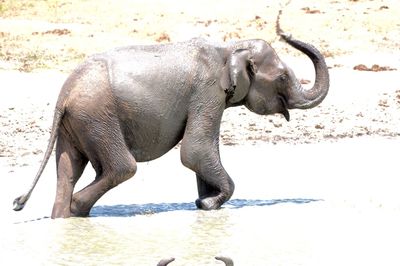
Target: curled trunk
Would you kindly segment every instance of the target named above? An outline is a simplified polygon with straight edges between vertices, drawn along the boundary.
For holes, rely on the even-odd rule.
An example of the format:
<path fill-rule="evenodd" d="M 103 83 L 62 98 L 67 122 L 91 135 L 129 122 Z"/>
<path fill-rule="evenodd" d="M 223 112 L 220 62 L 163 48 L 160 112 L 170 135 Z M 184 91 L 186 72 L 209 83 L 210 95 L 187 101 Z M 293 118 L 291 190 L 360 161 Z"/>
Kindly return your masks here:
<path fill-rule="evenodd" d="M 306 109 L 315 107 L 323 101 L 327 94 L 329 89 L 329 74 L 328 69 L 323 56 L 314 46 L 300 41 L 292 38 L 292 37 L 283 33 L 280 33 L 281 37 L 291 46 L 307 55 L 313 63 L 315 71 L 315 81 L 313 87 L 310 89 L 304 89 L 300 83 L 296 80 L 294 85 L 289 93 L 290 93 L 288 101 L 288 108 Z"/>

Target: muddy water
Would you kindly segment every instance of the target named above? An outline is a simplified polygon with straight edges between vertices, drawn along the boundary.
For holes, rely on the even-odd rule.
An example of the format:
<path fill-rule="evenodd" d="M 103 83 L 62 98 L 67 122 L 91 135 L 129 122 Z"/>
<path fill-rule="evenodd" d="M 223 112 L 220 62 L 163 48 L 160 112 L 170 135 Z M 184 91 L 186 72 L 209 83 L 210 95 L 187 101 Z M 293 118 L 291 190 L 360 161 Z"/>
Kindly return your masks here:
<path fill-rule="evenodd" d="M 308 245 L 298 245 L 306 240 L 304 232 L 295 232 L 295 223 L 283 230 L 282 225 L 278 226 L 275 219 L 268 216 L 280 209 L 304 208 L 306 204 L 317 204 L 312 201 L 295 199 L 297 200 L 284 200 L 256 201 L 234 200 L 222 210 L 209 212 L 197 211 L 192 204 L 158 204 L 127 206 L 102 206 L 94 208 L 91 218 L 58 220 L 44 219 L 15 223 L 3 235 L 3 253 L 16 264 L 22 263 L 34 265 L 156 265 L 160 258 L 177 257 L 173 265 L 215 265 L 220 265 L 213 258 L 217 255 L 226 255 L 234 258 L 238 265 L 263 265 L 267 261 L 272 262 L 276 260 L 287 261 L 284 257 L 279 258 L 289 246 L 295 246 L 289 253 L 292 261 L 304 261 L 310 252 Z M 284 244 L 277 239 L 277 233 L 286 235 L 290 234 L 293 242 Z"/>
<path fill-rule="evenodd" d="M 196 210 L 193 201 L 196 195 L 194 175 L 187 172 L 178 172 L 184 167 L 170 168 L 179 163 L 178 151 L 174 151 L 163 160 L 141 165 L 137 177 L 107 193 L 92 210 L 90 218 L 54 220 L 42 217 L 50 214 L 54 196 L 54 164 L 49 166 L 26 208 L 18 213 L 11 211 L 11 202 L 30 182 L 31 173 L 36 171 L 36 166 L 11 173 L 0 170 L 0 176 L 7 176 L 7 180 L 0 188 L 0 265 L 156 265 L 161 258 L 175 257 L 176 261 L 170 265 L 223 265 L 213 259 L 215 255 L 231 256 L 237 265 L 333 265 L 400 265 L 400 228 L 400 203 L 398 195 L 398 158 L 384 155 L 398 151 L 400 147 L 397 141 L 374 143 L 370 140 L 357 144 L 313 145 L 299 146 L 235 148 L 222 150 L 227 171 L 235 174 L 236 190 L 233 199 L 220 210 L 207 212 Z M 308 158 L 313 158 L 319 167 L 315 171 L 297 174 Z M 162 169 L 171 169 L 166 179 Z M 242 165 L 254 165 L 249 176 L 249 168 Z M 325 158 L 313 155 L 324 154 Z"/>
<path fill-rule="evenodd" d="M 351 204 L 309 200 L 291 199 L 287 200 L 255 201 L 236 200 L 221 210 L 208 212 L 194 210 L 190 204 L 156 204 L 136 206 L 105 206 L 95 208 L 92 213 L 94 217 L 83 219 L 79 218 L 59 220 L 43 219 L 13 224 L 2 228 L 1 265 L 156 265 L 161 258 L 175 257 L 176 261 L 170 265 L 223 265 L 212 258 L 217 255 L 224 255 L 232 257 L 237 265 L 396 265 L 400 260 L 397 248 L 400 244 L 400 233 L 397 227 L 400 221 L 399 210 L 371 207 L 363 208 L 351 206 Z M 141 210 L 131 216 L 126 213 L 139 206 Z"/>

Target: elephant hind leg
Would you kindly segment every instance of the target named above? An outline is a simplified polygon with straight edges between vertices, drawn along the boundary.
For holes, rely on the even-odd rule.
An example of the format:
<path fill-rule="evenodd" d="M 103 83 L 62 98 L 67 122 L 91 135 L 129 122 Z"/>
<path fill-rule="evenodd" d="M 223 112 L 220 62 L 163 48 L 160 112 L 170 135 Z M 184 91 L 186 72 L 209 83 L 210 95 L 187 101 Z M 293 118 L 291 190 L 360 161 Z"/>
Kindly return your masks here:
<path fill-rule="evenodd" d="M 96 177 L 94 181 L 80 191 L 75 193 L 72 198 L 71 209 L 73 215 L 81 217 L 88 216 L 92 207 L 106 192 L 132 177 L 136 173 L 137 167 L 136 161 L 126 144 L 124 137 L 121 131 L 118 119 L 114 116 L 110 116 L 102 118 L 101 122 L 93 121 L 84 125 L 87 129 L 88 135 L 80 135 L 80 143 L 83 143 L 83 148 L 96 172 Z"/>
<path fill-rule="evenodd" d="M 57 177 L 57 185 L 56 198 L 53 207 L 52 214 L 52 218 L 66 218 L 71 216 L 71 204 L 73 191 L 76 183 L 81 176 L 88 161 L 88 160 L 80 151 L 79 152 L 69 140 L 68 136 L 65 133 L 61 127 L 58 137 L 56 149 Z"/>
<path fill-rule="evenodd" d="M 111 156 L 107 162 L 103 161 L 100 167 L 96 167 L 97 176 L 95 180 L 83 189 L 73 195 L 71 210 L 73 216 L 82 217 L 88 216 L 92 207 L 106 192 L 132 177 L 136 173 L 137 167 L 135 159 L 127 150 L 125 154 L 115 157 Z"/>

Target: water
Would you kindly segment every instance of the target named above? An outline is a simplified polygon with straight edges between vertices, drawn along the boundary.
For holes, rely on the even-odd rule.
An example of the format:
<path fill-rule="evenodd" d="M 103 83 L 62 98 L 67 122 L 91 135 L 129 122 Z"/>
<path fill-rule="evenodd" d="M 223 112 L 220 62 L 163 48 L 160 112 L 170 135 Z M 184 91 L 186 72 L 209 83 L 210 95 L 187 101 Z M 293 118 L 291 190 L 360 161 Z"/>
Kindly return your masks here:
<path fill-rule="evenodd" d="M 274 219 L 268 219 L 268 208 L 284 204 L 295 205 L 312 204 L 314 200 L 289 199 L 287 200 L 234 200 L 222 210 L 208 212 L 195 210 L 195 206 L 191 203 L 173 204 L 158 204 L 106 206 L 99 206 L 93 209 L 91 218 L 79 218 L 54 220 L 47 218 L 37 220 L 14 223 L 9 227 L 13 231 L 5 234 L 6 250 L 8 265 L 12 257 L 13 264 L 28 263 L 32 265 L 154 265 L 162 258 L 176 257 L 176 261 L 172 265 L 214 265 L 223 264 L 214 260 L 215 255 L 226 255 L 234 258 L 236 263 L 248 261 L 248 256 L 252 257 L 251 265 L 263 265 L 258 263 L 266 260 L 272 255 L 265 249 L 272 244 L 269 235 L 274 227 L 268 226 Z"/>
<path fill-rule="evenodd" d="M 55 166 L 50 164 L 26 208 L 21 212 L 12 212 L 12 199 L 21 193 L 22 178 L 29 180 L 36 167 L 21 169 L 14 173 L 0 172 L 0 176 L 7 176 L 0 191 L 0 265 L 156 265 L 161 258 L 177 258 L 169 265 L 224 265 L 213 257 L 220 255 L 232 257 L 236 265 L 285 265 L 325 265 L 400 265 L 400 256 L 398 249 L 400 242 L 400 202 L 398 198 L 398 158 L 381 155 L 392 149 L 396 151 L 399 147 L 397 142 L 382 143 L 378 142 L 373 152 L 365 152 L 364 145 L 345 144 L 266 147 L 230 150 L 223 150 L 226 169 L 235 175 L 236 189 L 234 198 L 217 211 L 198 211 L 193 202 L 196 195 L 194 174 L 187 172 L 178 172 L 184 167 L 170 168 L 179 163 L 179 153 L 175 151 L 162 160 L 140 166 L 138 176 L 107 193 L 92 210 L 90 218 L 52 219 L 42 217 L 50 214 L 54 196 L 55 181 L 53 175 Z M 313 157 L 317 166 L 315 171 L 298 174 L 306 159 Z M 158 172 L 169 168 L 168 178 Z M 325 156 L 311 157 L 322 152 Z M 178 161 L 171 164 L 172 156 Z"/>
<path fill-rule="evenodd" d="M 63 219 L 54 220 L 47 218 L 10 224 L 3 227 L 0 265 L 156 265 L 161 258 L 175 257 L 176 261 L 169 265 L 223 265 L 214 259 L 217 254 L 232 257 L 236 265 L 395 265 L 400 259 L 397 248 L 400 243 L 400 233 L 397 228 L 400 221 L 399 211 L 379 208 L 356 208 L 343 203 L 339 205 L 322 200 L 296 199 L 262 201 L 235 200 L 218 211 L 198 211 L 189 203 L 177 204 L 147 204 L 140 206 L 99 206 L 92 211 L 95 217 Z"/>

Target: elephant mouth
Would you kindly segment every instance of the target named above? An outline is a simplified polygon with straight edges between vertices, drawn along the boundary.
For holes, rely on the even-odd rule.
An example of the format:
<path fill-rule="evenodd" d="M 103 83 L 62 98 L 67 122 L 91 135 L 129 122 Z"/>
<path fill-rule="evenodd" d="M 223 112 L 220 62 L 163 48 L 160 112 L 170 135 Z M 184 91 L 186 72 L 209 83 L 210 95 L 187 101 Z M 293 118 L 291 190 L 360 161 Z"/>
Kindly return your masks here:
<path fill-rule="evenodd" d="M 278 96 L 277 96 L 279 101 L 280 101 L 282 108 L 283 109 L 279 112 L 277 113 L 281 113 L 289 123 L 290 119 L 290 115 L 287 107 L 288 106 L 286 96 L 282 94 L 278 94 Z"/>

